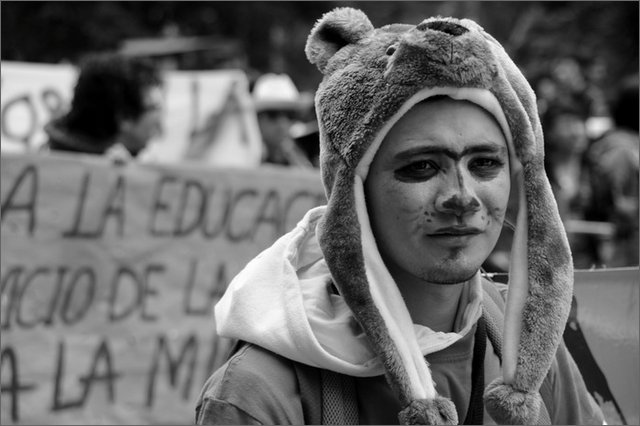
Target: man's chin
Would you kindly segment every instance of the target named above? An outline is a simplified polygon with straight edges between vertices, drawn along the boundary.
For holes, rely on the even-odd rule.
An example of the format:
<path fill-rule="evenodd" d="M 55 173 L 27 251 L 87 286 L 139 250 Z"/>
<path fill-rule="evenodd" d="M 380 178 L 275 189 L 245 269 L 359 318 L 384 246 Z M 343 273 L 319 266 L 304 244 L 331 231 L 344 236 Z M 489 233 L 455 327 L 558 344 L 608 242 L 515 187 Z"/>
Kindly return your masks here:
<path fill-rule="evenodd" d="M 426 272 L 422 278 L 426 281 L 436 284 L 448 285 L 452 284 L 456 284 L 468 281 L 477 273 L 480 267 L 478 266 L 471 267 L 471 266 L 460 267 L 443 265 L 443 267 L 432 270 Z"/>

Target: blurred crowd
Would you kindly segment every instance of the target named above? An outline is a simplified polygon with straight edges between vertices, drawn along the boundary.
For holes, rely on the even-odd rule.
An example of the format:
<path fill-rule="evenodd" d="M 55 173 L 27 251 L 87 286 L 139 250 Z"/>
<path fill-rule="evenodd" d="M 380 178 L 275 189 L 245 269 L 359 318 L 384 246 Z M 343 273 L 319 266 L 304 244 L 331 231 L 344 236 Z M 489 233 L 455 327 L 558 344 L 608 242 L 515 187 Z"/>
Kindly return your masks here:
<path fill-rule="evenodd" d="M 601 71 L 597 63 L 586 71 L 573 58 L 562 58 L 551 65 L 548 71 L 531 80 L 538 98 L 538 107 L 546 143 L 545 166 L 561 215 L 570 238 L 576 269 L 638 265 L 638 206 L 639 192 L 638 75 L 630 75 L 606 96 L 599 82 Z M 70 110 L 46 126 L 49 140 L 44 149 L 104 154 L 121 159 L 135 159 L 151 140 L 162 133 L 162 80 L 157 69 L 143 59 L 123 58 L 110 53 L 90 56 L 82 63 Z M 300 93 L 289 74 L 266 73 L 253 78 L 250 85 L 251 96 L 262 140 L 262 164 L 317 169 L 319 164 L 319 138 L 312 94 Z M 507 271 L 508 254 L 508 234 L 486 266 L 495 272 Z M 95 98 L 103 100 L 96 111 Z"/>
<path fill-rule="evenodd" d="M 576 266 L 580 268 L 638 265 L 638 197 L 639 193 L 638 74 L 627 76 L 607 97 L 598 84 L 598 71 L 593 67 L 586 73 L 573 58 L 564 58 L 557 62 L 548 74 L 537 80 L 535 88 L 539 101 L 539 110 L 545 138 L 545 167 L 562 217 L 568 232 Z"/>

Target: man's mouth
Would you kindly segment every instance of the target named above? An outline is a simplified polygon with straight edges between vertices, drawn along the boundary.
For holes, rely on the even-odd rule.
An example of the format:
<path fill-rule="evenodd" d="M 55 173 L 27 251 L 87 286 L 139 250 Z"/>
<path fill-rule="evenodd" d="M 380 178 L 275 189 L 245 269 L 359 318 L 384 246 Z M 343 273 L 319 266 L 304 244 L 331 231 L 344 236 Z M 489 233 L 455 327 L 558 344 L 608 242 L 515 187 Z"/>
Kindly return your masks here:
<path fill-rule="evenodd" d="M 478 228 L 466 226 L 452 226 L 450 227 L 446 227 L 437 229 L 437 230 L 430 234 L 430 236 L 434 236 L 436 237 L 441 236 L 445 237 L 446 236 L 459 236 L 476 235 L 482 233 L 482 230 Z"/>

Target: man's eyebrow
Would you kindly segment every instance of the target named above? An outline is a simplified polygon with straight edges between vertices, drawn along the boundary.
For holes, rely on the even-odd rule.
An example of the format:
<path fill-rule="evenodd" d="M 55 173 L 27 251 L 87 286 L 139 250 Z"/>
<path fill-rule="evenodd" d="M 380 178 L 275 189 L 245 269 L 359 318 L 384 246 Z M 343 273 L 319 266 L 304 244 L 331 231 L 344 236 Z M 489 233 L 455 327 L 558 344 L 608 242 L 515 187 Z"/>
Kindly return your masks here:
<path fill-rule="evenodd" d="M 488 144 L 480 144 L 465 148 L 460 152 L 456 152 L 448 148 L 437 146 L 423 146 L 411 148 L 400 152 L 393 157 L 398 160 L 407 160 L 417 155 L 426 154 L 438 154 L 445 155 L 455 160 L 458 160 L 466 155 L 480 153 L 496 154 L 507 155 L 507 148 L 497 144 L 486 143 Z"/>

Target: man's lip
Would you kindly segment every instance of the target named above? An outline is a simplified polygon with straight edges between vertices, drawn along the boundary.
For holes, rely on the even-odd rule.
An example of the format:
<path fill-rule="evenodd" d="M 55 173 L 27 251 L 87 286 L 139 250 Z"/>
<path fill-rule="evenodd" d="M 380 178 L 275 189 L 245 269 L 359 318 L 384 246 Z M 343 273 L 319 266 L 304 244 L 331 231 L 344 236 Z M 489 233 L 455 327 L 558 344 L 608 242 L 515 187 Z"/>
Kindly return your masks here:
<path fill-rule="evenodd" d="M 472 235 L 479 234 L 482 232 L 479 228 L 471 227 L 460 227 L 457 226 L 453 227 L 447 227 L 438 229 L 429 235 L 434 236 L 451 236 Z"/>

